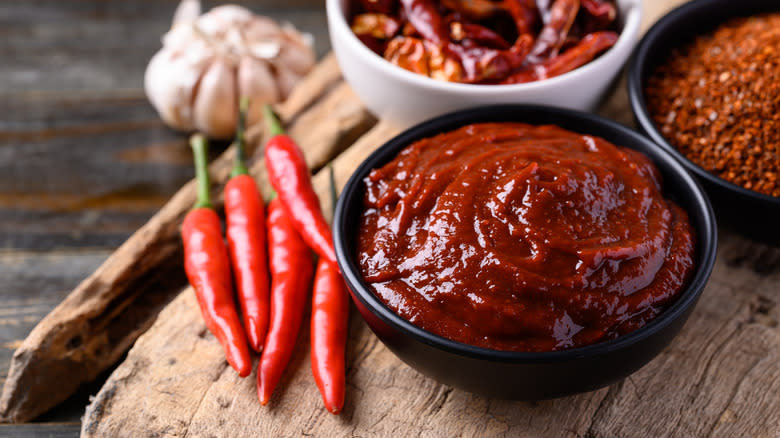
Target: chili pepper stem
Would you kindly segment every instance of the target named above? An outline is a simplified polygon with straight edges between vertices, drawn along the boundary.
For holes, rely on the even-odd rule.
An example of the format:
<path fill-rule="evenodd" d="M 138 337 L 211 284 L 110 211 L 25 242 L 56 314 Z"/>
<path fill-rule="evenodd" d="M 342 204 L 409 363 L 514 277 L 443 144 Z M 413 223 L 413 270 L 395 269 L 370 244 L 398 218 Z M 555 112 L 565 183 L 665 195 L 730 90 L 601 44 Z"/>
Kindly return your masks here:
<path fill-rule="evenodd" d="M 208 143 L 205 137 L 201 134 L 195 134 L 190 139 L 190 145 L 193 150 L 195 165 L 197 184 L 197 199 L 193 208 L 211 208 L 210 195 L 210 183 L 209 179 L 207 158 L 208 150 Z"/>
<path fill-rule="evenodd" d="M 249 103 L 249 97 L 242 97 L 240 100 L 239 116 L 235 140 L 236 156 L 234 166 L 231 173 L 231 178 L 239 175 L 248 174 L 248 169 L 246 165 L 245 136 L 246 120 Z"/>
<path fill-rule="evenodd" d="M 332 164 L 328 164 L 329 174 L 329 186 L 332 205 L 331 206 L 331 212 L 335 214 L 335 210 L 338 199 L 338 197 L 335 180 L 335 175 Z"/>
<path fill-rule="evenodd" d="M 282 135 L 285 133 L 278 119 L 274 113 L 270 105 L 266 104 L 263 107 L 263 116 L 266 122 L 266 125 L 269 131 L 272 136 L 278 135 Z"/>

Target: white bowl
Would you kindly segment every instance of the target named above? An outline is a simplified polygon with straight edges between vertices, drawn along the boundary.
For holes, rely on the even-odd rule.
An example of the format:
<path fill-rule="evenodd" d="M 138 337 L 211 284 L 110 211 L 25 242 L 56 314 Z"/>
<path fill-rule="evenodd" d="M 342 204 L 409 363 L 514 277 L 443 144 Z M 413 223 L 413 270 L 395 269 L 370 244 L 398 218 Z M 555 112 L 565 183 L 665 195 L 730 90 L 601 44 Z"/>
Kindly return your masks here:
<path fill-rule="evenodd" d="M 331 44 L 346 80 L 370 111 L 380 118 L 390 121 L 401 127 L 407 127 L 429 118 L 459 109 L 481 105 L 504 103 L 536 103 L 587 111 L 595 107 L 612 81 L 629 57 L 638 38 L 641 14 L 641 0 L 618 0 L 620 35 L 615 45 L 596 59 L 570 72 L 545 80 L 522 84 L 500 85 L 482 85 L 455 83 L 440 81 L 408 71 L 392 64 L 373 52 L 358 39 L 351 30 L 346 18 L 349 0 L 326 0 L 327 14 Z"/>

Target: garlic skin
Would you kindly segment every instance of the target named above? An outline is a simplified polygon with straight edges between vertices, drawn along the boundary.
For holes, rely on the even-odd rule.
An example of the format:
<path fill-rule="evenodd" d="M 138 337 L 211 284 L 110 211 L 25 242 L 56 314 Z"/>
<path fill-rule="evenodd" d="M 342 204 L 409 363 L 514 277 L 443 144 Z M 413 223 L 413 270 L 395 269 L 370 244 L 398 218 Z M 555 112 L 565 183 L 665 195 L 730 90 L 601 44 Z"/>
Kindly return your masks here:
<path fill-rule="evenodd" d="M 229 139 L 234 135 L 238 114 L 239 97 L 248 97 L 251 102 L 247 118 L 248 126 L 257 123 L 262 117 L 261 105 L 286 99 L 294 85 L 311 70 L 316 61 L 311 36 L 299 32 L 289 24 L 280 25 L 268 17 L 256 15 L 244 7 L 233 5 L 217 6 L 201 16 L 199 0 L 183 0 L 176 12 L 173 27 L 162 37 L 163 47 L 151 59 L 146 69 L 144 81 L 146 95 L 167 125 L 181 131 L 200 131 L 215 139 Z"/>

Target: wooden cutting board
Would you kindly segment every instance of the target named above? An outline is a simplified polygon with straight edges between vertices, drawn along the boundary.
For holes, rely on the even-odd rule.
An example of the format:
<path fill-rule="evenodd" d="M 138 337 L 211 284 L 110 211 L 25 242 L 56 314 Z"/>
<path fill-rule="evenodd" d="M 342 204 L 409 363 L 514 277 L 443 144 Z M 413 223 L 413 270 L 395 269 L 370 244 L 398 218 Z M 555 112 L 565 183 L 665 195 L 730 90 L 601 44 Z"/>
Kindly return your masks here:
<path fill-rule="evenodd" d="M 313 436 L 434 436 L 438 437 L 473 436 L 633 437 L 638 436 L 780 436 L 780 334 L 777 303 L 780 299 L 780 250 L 747 241 L 730 232 L 722 230 L 719 254 L 714 273 L 695 311 L 677 339 L 665 351 L 641 370 L 608 388 L 571 397 L 539 402 L 518 402 L 487 399 L 437 383 L 406 366 L 379 342 L 353 308 L 347 354 L 347 401 L 341 416 L 330 415 L 324 408 L 310 371 L 308 326 L 304 323 L 294 356 L 269 406 L 260 406 L 256 394 L 256 374 L 241 380 L 227 364 L 221 347 L 203 324 L 192 289 L 186 288 L 161 311 L 151 328 L 141 336 L 89 406 L 83 420 L 82 436 L 140 437 L 145 436 L 175 437 Z M 347 148 L 321 147 L 321 162 L 331 162 L 340 188 L 357 165 L 372 151 L 397 132 L 396 127 L 376 122 L 364 113 L 357 98 L 339 80 L 309 108 L 288 122 L 302 143 L 316 138 L 316 133 L 336 126 L 347 136 L 363 135 Z M 623 80 L 598 112 L 622 123 L 632 124 Z M 680 0 L 645 2 L 645 27 Z M 326 171 L 321 171 L 314 177 L 325 211 L 330 211 Z M 259 161 L 252 171 L 265 191 L 268 187 Z"/>

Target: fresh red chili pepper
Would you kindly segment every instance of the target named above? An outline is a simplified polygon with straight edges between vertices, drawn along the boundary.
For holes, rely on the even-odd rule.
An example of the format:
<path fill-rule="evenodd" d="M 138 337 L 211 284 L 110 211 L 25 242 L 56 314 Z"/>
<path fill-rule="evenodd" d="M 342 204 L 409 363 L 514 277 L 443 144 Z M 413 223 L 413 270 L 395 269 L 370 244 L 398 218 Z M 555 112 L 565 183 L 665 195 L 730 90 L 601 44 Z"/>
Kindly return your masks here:
<path fill-rule="evenodd" d="M 317 254 L 336 266 L 336 261 L 331 229 L 325 220 L 320 209 L 319 200 L 312 186 L 309 171 L 302 153 L 300 149 L 291 138 L 285 135 L 276 117 L 270 107 L 266 105 L 264 109 L 264 117 L 273 137 L 267 142 L 265 150 L 265 161 L 270 181 L 277 193 L 288 215 L 303 239 Z"/>
<path fill-rule="evenodd" d="M 223 346 L 228 361 L 241 377 L 247 376 L 251 371 L 251 362 L 245 334 L 234 304 L 228 252 L 223 240 L 219 218 L 210 205 L 209 184 L 207 165 L 207 143 L 203 136 L 195 134 L 190 141 L 194 152 L 198 185 L 198 199 L 192 211 L 188 213 L 183 222 L 181 231 L 184 245 L 185 269 L 190 283 L 194 290 L 206 325 Z"/>
<path fill-rule="evenodd" d="M 324 259 L 320 259 L 316 271 L 313 289 L 311 325 L 310 329 L 311 339 L 311 361 L 313 376 L 322 395 L 325 406 L 332 414 L 338 414 L 343 406 L 345 395 L 345 355 L 349 309 L 349 298 L 345 283 L 338 270 Z M 334 206 L 336 201 L 335 186 L 331 168 L 331 190 Z"/>
<path fill-rule="evenodd" d="M 320 259 L 318 264 L 314 282 L 312 304 L 311 331 L 311 359 L 312 371 L 326 407 L 331 413 L 338 414 L 343 406 L 345 395 L 345 353 L 349 307 L 349 299 L 345 284 L 338 270 L 325 260 Z"/>
<path fill-rule="evenodd" d="M 244 131 L 248 101 L 242 99 L 235 145 L 236 149 L 236 159 L 231 178 L 225 186 L 224 197 L 226 220 L 226 236 L 228 241 L 232 266 L 238 294 L 238 301 L 242 311 L 245 329 L 250 346 L 256 351 L 262 351 L 269 320 L 269 278 L 268 274 L 265 235 L 265 217 L 263 200 L 254 180 L 248 173 L 245 162 L 245 147 Z"/>
<path fill-rule="evenodd" d="M 257 373 L 258 385 L 258 397 L 262 405 L 267 404 L 293 352 L 302 318 L 313 271 L 313 260 L 311 250 L 301 238 L 282 204 L 281 199 L 277 197 L 269 203 L 267 220 L 269 261 L 272 282 L 271 291 L 270 325 Z"/>

